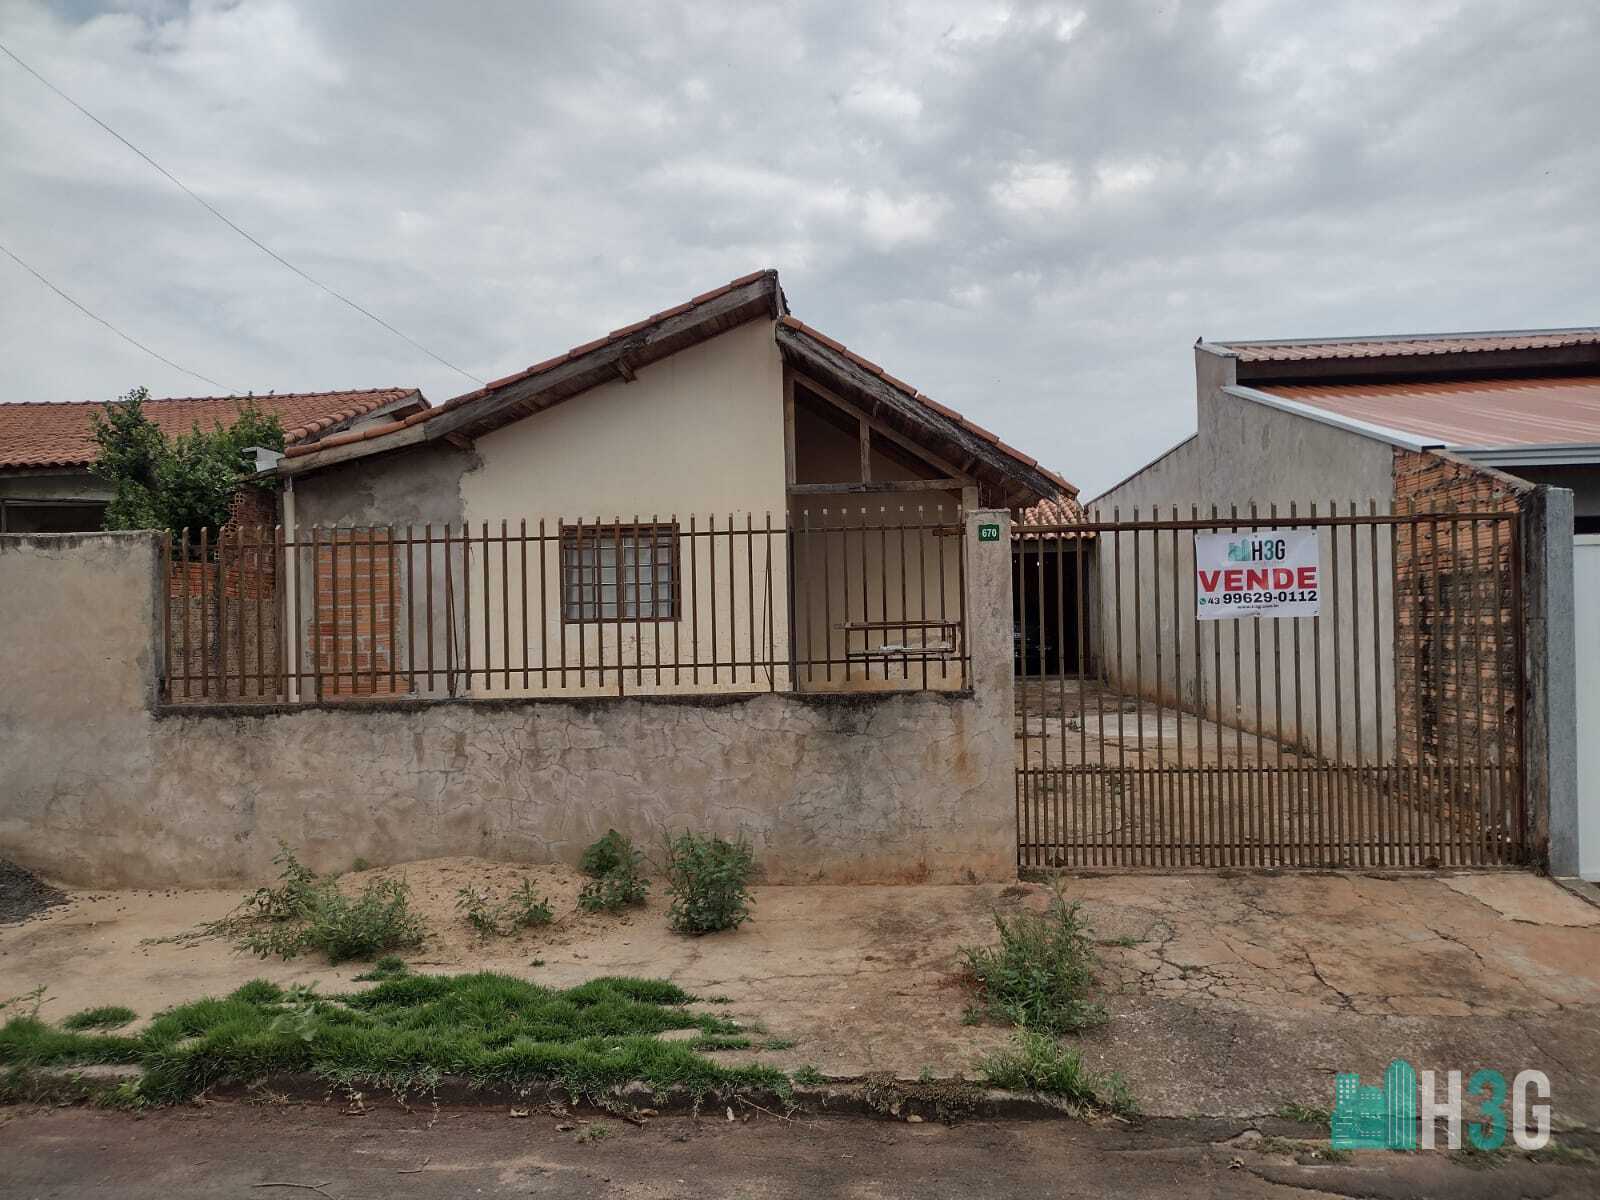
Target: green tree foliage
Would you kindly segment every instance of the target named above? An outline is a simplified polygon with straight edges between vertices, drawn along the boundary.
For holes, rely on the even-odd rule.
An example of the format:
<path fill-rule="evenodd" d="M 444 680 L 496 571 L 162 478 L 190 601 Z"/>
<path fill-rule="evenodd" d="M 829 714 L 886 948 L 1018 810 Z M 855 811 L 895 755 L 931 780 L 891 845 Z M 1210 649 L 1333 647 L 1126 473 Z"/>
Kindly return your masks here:
<path fill-rule="evenodd" d="M 175 533 L 187 527 L 194 536 L 204 527 L 214 533 L 227 520 L 230 501 L 239 486 L 258 486 L 246 482 L 253 469 L 242 453 L 250 445 L 282 450 L 286 441 L 277 416 L 264 414 L 250 401 L 245 404 L 238 418 L 228 427 L 201 428 L 170 438 L 143 411 L 149 393 L 141 387 L 106 405 L 104 415 L 94 414 L 93 426 L 98 455 L 90 471 L 114 487 L 115 495 L 104 514 L 106 530 L 163 529 Z"/>

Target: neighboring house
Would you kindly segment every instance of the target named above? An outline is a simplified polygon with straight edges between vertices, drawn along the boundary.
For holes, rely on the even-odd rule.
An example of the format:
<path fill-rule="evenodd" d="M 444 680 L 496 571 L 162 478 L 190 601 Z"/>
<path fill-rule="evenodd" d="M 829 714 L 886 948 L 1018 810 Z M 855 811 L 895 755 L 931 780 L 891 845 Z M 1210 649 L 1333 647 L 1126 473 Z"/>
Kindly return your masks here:
<path fill-rule="evenodd" d="M 1377 501 L 1383 511 L 1417 491 L 1409 476 L 1436 463 L 1415 455 L 1442 454 L 1525 479 L 1573 490 L 1576 533 L 1600 532 L 1600 328 L 1572 329 L 1291 341 L 1200 342 L 1196 347 L 1197 433 L 1090 502 L 1106 512 L 1178 498 L 1183 503 L 1308 500 Z"/>
<path fill-rule="evenodd" d="M 291 629 L 307 626 L 301 611 L 317 611 L 316 669 L 318 691 L 474 694 L 748 689 L 842 690 L 964 687 L 964 585 L 959 513 L 1071 500 L 1077 489 L 1032 458 L 790 315 L 775 270 L 751 274 L 424 412 L 291 448 L 275 472 L 284 481 L 283 522 L 291 543 Z M 341 599 L 357 583 L 376 604 Z"/>
<path fill-rule="evenodd" d="M 1582 873 L 1600 877 L 1600 702 L 1600 481 L 1600 327 L 1566 329 L 1280 341 L 1201 342 L 1196 346 L 1197 432 L 1087 504 L 1100 520 L 1206 515 L 1215 504 L 1225 518 L 1234 509 L 1263 523 L 1288 525 L 1291 502 L 1303 516 L 1314 502 L 1321 512 L 1403 514 L 1414 511 L 1527 512 L 1537 484 L 1570 490 L 1577 571 L 1577 632 L 1580 813 L 1586 822 Z M 1367 729 L 1368 747 L 1419 744 L 1433 761 L 1464 758 L 1471 738 L 1507 719 L 1495 694 L 1503 682 L 1514 698 L 1521 668 L 1503 658 L 1494 676 L 1470 668 L 1484 629 L 1516 603 L 1517 550 L 1478 524 L 1452 524 L 1452 544 L 1425 522 L 1363 547 L 1346 544 L 1347 562 L 1370 574 L 1377 592 L 1371 603 L 1383 696 L 1393 689 L 1395 702 L 1385 726 Z M 1571 831 L 1552 830 L 1552 857 L 1572 868 Z M 1431 555 L 1440 573 L 1430 582 L 1408 568 L 1417 557 Z M 1551 684 L 1552 722 L 1571 717 L 1570 705 Z M 1451 734 L 1451 702 L 1462 695 L 1473 699 Z M 1178 572 L 1188 579 L 1193 560 L 1185 545 Z M 1116 572 L 1101 570 L 1102 602 Z M 1550 578 L 1542 586 L 1565 591 L 1570 581 Z M 1247 696 L 1240 701 L 1241 720 L 1254 716 Z M 1347 638 L 1356 613 L 1342 617 Z M 1368 704 L 1364 721 L 1382 707 Z M 1358 706 L 1345 708 L 1348 725 Z"/>
<path fill-rule="evenodd" d="M 53 533 L 98 530 L 112 490 L 88 471 L 96 452 L 91 419 L 105 407 L 98 402 L 0 402 L 0 533 Z M 233 422 L 247 402 L 280 419 L 290 446 L 302 445 L 379 420 L 402 419 L 427 408 L 427 402 L 417 389 L 386 389 L 240 397 L 151 398 L 144 403 L 144 411 L 169 437 Z"/>

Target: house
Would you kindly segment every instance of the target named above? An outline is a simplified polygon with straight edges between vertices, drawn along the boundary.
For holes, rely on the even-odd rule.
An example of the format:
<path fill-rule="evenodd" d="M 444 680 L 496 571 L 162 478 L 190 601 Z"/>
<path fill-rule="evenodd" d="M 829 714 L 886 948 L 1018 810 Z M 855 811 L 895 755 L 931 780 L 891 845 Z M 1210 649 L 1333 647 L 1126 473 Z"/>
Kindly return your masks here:
<path fill-rule="evenodd" d="M 1516 764 L 1522 737 L 1546 737 L 1557 751 L 1526 751 L 1530 766 L 1553 774 L 1535 781 L 1553 804 L 1549 842 L 1553 870 L 1576 871 L 1578 829 L 1561 827 L 1564 811 L 1582 824 L 1582 874 L 1600 877 L 1600 737 L 1578 737 L 1576 808 L 1559 803 L 1561 747 L 1600 722 L 1600 329 L 1584 328 L 1278 341 L 1199 342 L 1196 347 L 1197 432 L 1093 500 L 1091 514 L 1106 521 L 1238 514 L 1234 528 L 1294 527 L 1294 515 L 1369 521 L 1359 538 L 1321 529 L 1322 558 L 1334 568 L 1342 551 L 1350 600 L 1316 633 L 1301 622 L 1288 636 L 1296 668 L 1316 651 L 1333 660 L 1366 653 L 1366 681 L 1374 696 L 1357 704 L 1348 676 L 1359 658 L 1319 687 L 1351 763 L 1364 735 L 1368 763 L 1400 759 L 1445 773 Z M 1229 698 L 1227 707 L 1246 728 L 1294 729 L 1297 719 L 1273 712 L 1277 688 L 1269 676 L 1265 690 Z M 1219 662 L 1236 655 L 1267 673 L 1280 665 L 1273 646 L 1224 633 Z M 1192 547 L 1174 540 L 1154 561 L 1192 579 Z M 1099 572 L 1102 611 L 1129 583 L 1125 569 Z M 1548 634 L 1552 649 L 1526 658 L 1509 641 Z M 1575 585 L 1576 630 L 1558 628 Z M 1456 515 L 1508 513 L 1519 525 Z M 1523 692 L 1541 697 L 1523 710 Z M 1148 678 L 1129 686 L 1149 692 Z"/>
<path fill-rule="evenodd" d="M 775 270 L 757 271 L 428 410 L 293 446 L 272 474 L 282 482 L 289 627 L 301 658 L 285 683 L 320 695 L 499 695 L 790 689 L 799 691 L 958 690 L 968 686 L 962 513 L 1070 500 L 1077 489 L 1036 460 L 790 314 Z"/>
<path fill-rule="evenodd" d="M 0 533 L 54 533 L 98 530 L 112 490 L 88 470 L 95 457 L 92 418 L 104 408 L 97 402 L 22 402 L 0 404 Z M 234 421 L 246 402 L 280 419 L 290 446 L 307 444 L 376 421 L 401 419 L 427 409 L 427 402 L 416 388 L 382 389 L 241 397 L 196 397 L 148 399 L 143 410 L 169 437 Z"/>

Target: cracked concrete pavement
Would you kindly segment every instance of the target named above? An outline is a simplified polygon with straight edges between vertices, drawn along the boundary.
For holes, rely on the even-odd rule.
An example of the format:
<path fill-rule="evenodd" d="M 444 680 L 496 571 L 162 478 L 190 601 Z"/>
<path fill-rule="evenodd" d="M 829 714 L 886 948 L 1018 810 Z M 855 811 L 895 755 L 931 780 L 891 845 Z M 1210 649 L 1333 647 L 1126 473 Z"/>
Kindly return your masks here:
<path fill-rule="evenodd" d="M 1123 1073 L 1147 1114 L 1244 1118 L 1273 1112 L 1288 1102 L 1328 1109 L 1336 1072 L 1353 1070 L 1374 1081 L 1394 1056 L 1434 1070 L 1542 1068 L 1552 1077 L 1556 1127 L 1600 1129 L 1600 911 L 1541 877 L 1512 872 L 1442 875 L 1213 873 L 1064 879 L 1062 894 L 1080 902 L 1100 941 L 1108 1025 L 1078 1040 L 1091 1064 Z M 971 1072 L 981 1055 L 1008 1040 L 1008 1030 L 961 1024 L 968 997 L 959 968 L 959 947 L 993 941 L 992 912 L 1047 905 L 1050 888 L 1026 884 L 963 886 L 805 886 L 757 888 L 754 921 L 737 932 L 689 940 L 666 929 L 663 897 L 624 919 L 565 918 L 551 929 L 486 943 L 444 932 L 414 958 L 421 970 L 499 969 L 559 987 L 618 972 L 670 978 L 700 995 L 728 997 L 731 1013 L 795 1045 L 760 1057 L 784 1068 L 809 1063 L 834 1076 Z M 48 1018 L 100 1003 L 127 1003 L 146 1016 L 166 1004 L 228 990 L 255 976 L 343 988 L 362 967 L 256 961 L 217 942 L 140 944 L 225 913 L 238 892 L 73 894 L 72 903 L 21 926 L 0 927 L 0 997 L 46 986 Z"/>

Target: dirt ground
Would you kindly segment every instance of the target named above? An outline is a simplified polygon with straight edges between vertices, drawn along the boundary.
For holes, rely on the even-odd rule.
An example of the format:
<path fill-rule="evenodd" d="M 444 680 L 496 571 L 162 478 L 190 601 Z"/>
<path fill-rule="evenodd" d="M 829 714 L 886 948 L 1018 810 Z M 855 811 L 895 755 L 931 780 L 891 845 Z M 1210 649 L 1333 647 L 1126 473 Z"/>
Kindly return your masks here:
<path fill-rule="evenodd" d="M 1123 1072 L 1146 1113 L 1178 1118 L 1269 1114 L 1287 1102 L 1330 1108 L 1335 1073 L 1353 1069 L 1372 1082 L 1395 1056 L 1437 1070 L 1542 1068 L 1552 1077 L 1556 1127 L 1600 1128 L 1600 910 L 1542 878 L 1510 872 L 1397 877 L 1351 874 L 1211 874 L 1070 878 L 1063 893 L 1082 902 L 1100 940 L 1109 1024 L 1079 1040 L 1090 1062 Z M 727 996 L 729 1014 L 795 1046 L 760 1056 L 784 1068 L 813 1064 L 832 1077 L 971 1073 L 979 1057 L 1008 1038 L 1005 1030 L 964 1024 L 958 947 L 992 941 L 991 913 L 1047 904 L 1050 889 L 1039 884 L 920 887 L 765 887 L 756 889 L 754 919 L 741 930 L 691 940 L 668 931 L 659 883 L 648 907 L 623 916 L 589 916 L 575 911 L 579 877 L 567 868 L 525 868 L 450 858 L 403 867 L 435 936 L 408 960 L 423 971 L 500 970 L 559 987 L 607 973 L 668 977 L 701 996 Z M 324 991 L 345 988 L 364 966 L 258 960 L 216 940 L 156 942 L 228 912 L 239 892 L 70 892 L 71 902 L 19 926 L 0 927 L 0 998 L 46 987 L 45 1017 L 57 1019 L 94 1004 L 121 1003 L 147 1017 L 168 1004 L 230 990 L 252 977 L 315 983 Z M 480 941 L 454 910 L 455 891 L 468 882 L 507 893 L 526 874 L 551 896 L 557 922 L 514 938 Z"/>
<path fill-rule="evenodd" d="M 749 1112 L 730 1122 L 724 1114 L 651 1120 L 639 1129 L 615 1120 L 595 1122 L 606 1136 L 590 1138 L 587 1121 L 542 1114 L 511 1120 L 503 1110 L 372 1111 L 357 1120 L 332 1110 L 214 1104 L 139 1117 L 81 1109 L 0 1111 L 0 1193 L 39 1200 L 168 1200 L 175 1197 L 294 1197 L 364 1200 L 402 1195 L 420 1200 L 544 1196 L 573 1200 L 766 1200 L 781 1197 L 847 1197 L 856 1200 L 970 1200 L 975 1197 L 1226 1197 L 1313 1200 L 1323 1197 L 1497 1199 L 1508 1196 L 1591 1198 L 1600 1186 L 1600 1170 L 1591 1165 L 1545 1164 L 1514 1157 L 1469 1163 L 1440 1154 L 1357 1153 L 1345 1164 L 1300 1160 L 1216 1122 L 1092 1126 L 1054 1122 L 910 1124 L 838 1119 L 773 1120 Z"/>

